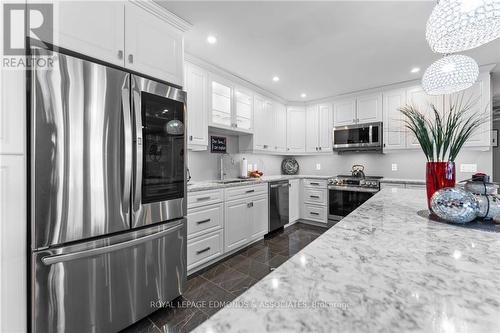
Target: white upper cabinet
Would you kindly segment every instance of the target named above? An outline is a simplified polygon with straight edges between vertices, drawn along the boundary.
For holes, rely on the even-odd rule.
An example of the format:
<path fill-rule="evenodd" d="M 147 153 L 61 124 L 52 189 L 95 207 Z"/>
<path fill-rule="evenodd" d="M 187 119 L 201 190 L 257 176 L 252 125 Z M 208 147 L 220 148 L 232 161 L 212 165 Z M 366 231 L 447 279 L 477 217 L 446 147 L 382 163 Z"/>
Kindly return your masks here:
<path fill-rule="evenodd" d="M 491 146 L 492 112 L 492 106 L 490 74 L 488 73 L 481 73 L 476 83 L 471 87 L 463 92 L 463 99 L 464 103 L 470 100 L 476 103 L 474 105 L 470 110 L 467 111 L 466 115 L 479 115 L 485 118 L 486 120 L 476 132 L 464 145 L 466 147 L 486 147 Z M 457 97 L 461 97 L 462 92 L 444 97 L 445 110 L 449 110 L 450 105 Z"/>
<path fill-rule="evenodd" d="M 60 1 L 56 0 L 53 2 L 54 18 L 54 44 L 61 47 L 107 62 L 124 67 L 124 57 L 125 47 L 124 43 L 125 25 L 125 6 L 124 2 L 118 1 Z"/>
<path fill-rule="evenodd" d="M 152 1 L 66 1 L 54 0 L 54 45 L 106 62 L 130 69 L 136 72 L 180 86 L 183 82 L 183 32 L 188 28 L 189 24 L 176 17 Z"/>
<path fill-rule="evenodd" d="M 187 129 L 188 141 L 188 148 L 195 150 L 206 150 L 208 145 L 208 124 L 207 95 L 207 72 L 204 70 L 196 66 L 186 62 L 185 69 L 185 87 L 187 94 L 187 119 L 188 125 Z"/>
<path fill-rule="evenodd" d="M 211 110 L 210 125 L 219 125 L 224 127 L 233 128 L 235 127 L 232 118 L 233 90 L 232 84 L 220 78 L 212 77 L 210 84 L 210 97 L 211 102 L 210 109 Z"/>
<path fill-rule="evenodd" d="M 275 151 L 279 153 L 286 153 L 286 147 L 287 119 L 286 108 L 283 104 L 275 102 L 273 105 L 275 123 L 274 129 L 272 132 L 274 135 L 274 139 Z"/>
<path fill-rule="evenodd" d="M 334 126 L 341 126 L 382 121 L 382 107 L 383 101 L 381 93 L 377 93 L 373 94 L 369 94 L 340 100 L 334 102 Z"/>
<path fill-rule="evenodd" d="M 249 91 L 239 88 L 235 88 L 235 103 L 234 124 L 236 128 L 247 130 L 251 130 L 253 126 L 253 94 Z"/>
<path fill-rule="evenodd" d="M 287 153 L 293 154 L 294 153 L 304 153 L 306 150 L 306 130 L 305 126 L 306 120 L 306 115 L 305 108 L 301 107 L 294 106 L 287 108 Z"/>
<path fill-rule="evenodd" d="M 431 104 L 435 106 L 441 111 L 443 107 L 443 96 L 432 96 L 427 94 L 419 84 L 418 86 L 410 87 L 406 89 L 406 104 L 411 105 L 415 107 L 427 117 L 432 115 L 433 111 L 432 112 Z M 407 148 L 420 148 L 418 141 L 413 133 L 407 130 Z"/>
<path fill-rule="evenodd" d="M 331 104 L 320 104 L 318 107 L 318 113 L 319 117 L 318 118 L 319 122 L 318 127 L 318 146 L 320 152 L 331 152 L 332 148 L 332 140 L 333 120 L 333 116 Z"/>
<path fill-rule="evenodd" d="M 322 104 L 320 105 L 312 105 L 307 107 L 306 112 L 306 152 L 311 153 L 326 153 L 331 152 L 332 144 L 332 140 L 333 118 L 331 104 Z"/>
<path fill-rule="evenodd" d="M 149 11 L 139 7 L 135 3 L 127 2 L 125 8 L 125 66 L 130 69 L 177 85 L 182 86 L 183 72 L 183 37 L 182 32 L 158 16 Z"/>
<path fill-rule="evenodd" d="M 406 103 L 406 89 L 398 89 L 389 91 L 383 93 L 383 106 L 384 122 L 383 127 L 384 135 L 383 139 L 384 149 L 406 149 L 406 131 L 403 114 L 398 109 Z"/>
<path fill-rule="evenodd" d="M 314 153 L 319 151 L 319 143 L 318 145 L 319 137 L 318 128 L 319 118 L 319 114 L 318 105 L 311 105 L 306 108 L 306 152 Z"/>
<path fill-rule="evenodd" d="M 254 98 L 254 121 L 253 150 L 264 150 L 267 144 L 267 124 L 268 120 L 266 116 L 265 101 L 261 96 L 255 95 Z"/>
<path fill-rule="evenodd" d="M 356 123 L 364 123 L 377 122 L 382 121 L 382 107 L 383 101 L 381 93 L 376 93 L 357 97 L 356 102 L 356 111 L 357 109 Z"/>
<path fill-rule="evenodd" d="M 252 133 L 254 126 L 254 99 L 253 92 L 243 88 L 237 87 L 234 83 L 229 80 L 211 73 L 209 84 L 210 108 L 209 119 L 209 125 L 215 127 L 235 132 Z"/>
<path fill-rule="evenodd" d="M 334 126 L 341 126 L 348 125 L 356 123 L 356 102 L 355 98 L 346 99 L 335 101 L 333 105 L 334 119 Z"/>

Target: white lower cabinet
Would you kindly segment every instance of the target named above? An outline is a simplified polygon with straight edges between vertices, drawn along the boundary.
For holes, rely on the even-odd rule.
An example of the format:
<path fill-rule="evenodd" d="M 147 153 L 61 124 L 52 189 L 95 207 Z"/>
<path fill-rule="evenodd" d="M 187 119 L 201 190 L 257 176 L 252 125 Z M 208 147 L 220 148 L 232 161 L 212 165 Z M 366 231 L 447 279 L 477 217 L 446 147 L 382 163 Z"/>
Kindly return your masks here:
<path fill-rule="evenodd" d="M 188 193 L 187 236 L 187 268 L 189 274 L 218 260 L 228 253 L 245 246 L 252 242 L 261 238 L 269 231 L 269 216 L 268 183 L 255 185 L 230 187 L 226 189 L 217 189 Z"/>
<path fill-rule="evenodd" d="M 269 232 L 268 207 L 268 195 L 256 197 L 251 202 L 251 209 L 250 234 L 250 241 L 256 240 L 262 237 Z"/>
<path fill-rule="evenodd" d="M 187 270 L 189 271 L 198 266 L 205 263 L 210 261 L 222 255 L 223 253 L 223 230 L 218 230 L 213 232 L 206 234 L 202 237 L 195 238 L 191 241 L 188 241 L 187 248 Z"/>
<path fill-rule="evenodd" d="M 249 212 L 250 204 L 246 198 L 225 203 L 225 224 L 224 228 L 225 234 L 225 251 L 231 251 L 249 242 L 249 236 L 250 210 Z"/>
<path fill-rule="evenodd" d="M 201 265 L 209 262 L 224 254 L 224 240 L 223 233 L 224 221 L 223 190 L 216 190 L 199 191 L 198 192 L 188 193 L 187 235 L 187 268 L 188 272 Z"/>
<path fill-rule="evenodd" d="M 224 225 L 225 247 L 226 252 L 232 251 L 264 236 L 269 231 L 269 220 L 268 211 L 269 203 L 267 191 L 267 187 L 265 187 L 265 192 L 262 194 L 262 185 L 261 185 L 231 189 L 227 189 L 225 197 L 226 201 L 224 205 L 225 218 Z M 247 196 L 243 198 L 237 193 L 247 193 Z M 236 193 L 235 189 L 240 189 Z M 261 193 L 256 195 L 251 193 Z"/>
<path fill-rule="evenodd" d="M 328 198 L 327 181 L 322 179 L 304 179 L 302 182 L 302 194 L 301 217 L 302 219 L 324 224 L 327 224 L 328 220 L 328 215 L 327 211 L 328 207 Z"/>
<path fill-rule="evenodd" d="M 298 179 L 294 179 L 289 181 L 290 186 L 289 189 L 289 223 L 293 223 L 294 222 L 300 218 L 300 180 Z"/>
<path fill-rule="evenodd" d="M 187 231 L 188 239 L 204 234 L 204 233 L 223 228 L 223 203 L 219 203 L 214 205 L 210 205 L 206 207 L 202 207 L 191 209 L 188 214 Z"/>
<path fill-rule="evenodd" d="M 327 209 L 326 205 L 319 205 L 307 203 L 304 203 L 303 208 L 303 219 L 321 223 L 327 223 Z"/>

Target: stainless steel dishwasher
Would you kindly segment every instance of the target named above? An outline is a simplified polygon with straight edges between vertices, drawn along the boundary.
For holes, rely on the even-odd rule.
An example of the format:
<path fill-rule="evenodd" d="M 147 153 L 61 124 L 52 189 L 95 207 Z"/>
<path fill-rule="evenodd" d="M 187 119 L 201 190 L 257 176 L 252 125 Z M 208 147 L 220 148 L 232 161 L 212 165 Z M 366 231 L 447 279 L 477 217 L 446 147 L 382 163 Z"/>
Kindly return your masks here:
<path fill-rule="evenodd" d="M 281 228 L 289 222 L 289 180 L 280 180 L 280 181 L 269 182 L 269 233 Z"/>

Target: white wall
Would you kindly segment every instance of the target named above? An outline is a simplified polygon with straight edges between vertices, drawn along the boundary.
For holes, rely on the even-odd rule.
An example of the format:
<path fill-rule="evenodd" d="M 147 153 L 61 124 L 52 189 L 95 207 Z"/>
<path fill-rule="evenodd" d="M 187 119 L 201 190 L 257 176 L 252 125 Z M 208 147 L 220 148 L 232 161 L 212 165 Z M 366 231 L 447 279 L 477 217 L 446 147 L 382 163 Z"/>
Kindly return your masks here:
<path fill-rule="evenodd" d="M 382 176 L 388 178 L 415 179 L 425 180 L 425 166 L 426 160 L 424 154 L 419 150 L 410 150 L 412 151 L 391 152 L 383 154 L 367 153 L 351 153 L 340 155 L 333 153 L 331 155 L 319 156 L 305 156 L 297 157 L 301 170 L 302 174 L 311 174 L 332 175 L 349 173 L 353 164 L 361 164 L 365 166 L 365 172 L 367 175 Z M 486 152 L 469 150 L 464 149 L 459 155 L 457 159 L 457 180 L 467 179 L 473 174 L 469 173 L 463 173 L 459 171 L 461 163 L 476 163 L 479 171 L 492 175 L 492 155 L 491 150 Z M 396 163 L 398 167 L 398 171 L 392 171 L 392 163 Z M 316 163 L 321 164 L 321 171 L 316 170 Z"/>
<path fill-rule="evenodd" d="M 212 135 L 223 136 L 227 138 L 227 149 L 228 155 L 224 156 L 224 169 L 227 173 L 226 178 L 234 178 L 238 176 L 240 168 L 239 163 L 243 157 L 247 158 L 249 164 L 257 164 L 257 168 L 265 173 L 265 175 L 280 175 L 282 157 L 262 154 L 238 154 L 238 137 L 209 133 L 209 137 Z M 209 151 L 202 151 L 198 152 L 188 151 L 188 167 L 191 173 L 192 181 L 214 180 L 220 178 L 220 158 L 221 154 L 213 153 Z"/>
<path fill-rule="evenodd" d="M 350 153 L 339 155 L 335 153 L 312 156 L 295 156 L 300 166 L 299 174 L 316 175 L 329 175 L 348 174 L 353 164 L 363 164 L 367 175 L 374 175 L 389 178 L 414 179 L 425 180 L 425 157 L 420 150 L 415 149 L 407 151 L 396 151 L 383 154 L 371 153 Z M 223 158 L 228 178 L 238 177 L 239 163 L 242 157 L 246 157 L 251 164 L 257 163 L 259 169 L 263 171 L 265 175 L 281 175 L 281 162 L 284 157 L 261 154 L 238 154 L 238 136 L 226 136 L 228 140 L 228 155 Z M 212 180 L 219 179 L 219 168 L 220 154 L 213 154 L 208 151 L 196 152 L 188 151 L 188 166 L 194 181 Z M 484 172 L 491 175 L 493 171 L 493 162 L 492 151 L 482 151 L 463 149 L 457 159 L 457 180 L 469 179 L 472 174 L 460 172 L 460 163 L 477 164 L 478 172 Z M 398 164 L 398 171 L 392 171 L 392 163 Z M 316 170 L 316 164 L 320 164 L 322 170 Z"/>

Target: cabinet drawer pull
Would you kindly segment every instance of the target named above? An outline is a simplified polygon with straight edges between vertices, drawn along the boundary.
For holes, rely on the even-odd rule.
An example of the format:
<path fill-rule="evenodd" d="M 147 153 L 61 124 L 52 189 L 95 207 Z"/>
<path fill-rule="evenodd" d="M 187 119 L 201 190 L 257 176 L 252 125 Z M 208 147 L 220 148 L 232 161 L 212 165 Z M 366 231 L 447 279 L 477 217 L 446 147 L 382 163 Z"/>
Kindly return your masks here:
<path fill-rule="evenodd" d="M 311 185 L 319 186 L 320 184 L 316 182 L 310 182 L 310 186 Z"/>
<path fill-rule="evenodd" d="M 316 195 L 310 195 L 310 198 L 314 198 L 319 199 L 320 197 Z"/>
<path fill-rule="evenodd" d="M 249 203 L 247 205 L 248 209 L 249 208 L 253 207 L 253 202 Z"/>
<path fill-rule="evenodd" d="M 199 201 L 202 201 L 211 199 L 211 197 L 209 196 L 205 197 L 200 197 L 195 200 Z"/>
<path fill-rule="evenodd" d="M 118 52 L 118 59 L 122 59 L 123 57 L 123 52 L 124 51 L 120 50 Z"/>
<path fill-rule="evenodd" d="M 209 251 L 211 248 L 212 247 L 207 247 L 201 250 L 196 251 L 197 256 L 198 255 L 205 252 Z"/>
<path fill-rule="evenodd" d="M 256 191 L 253 189 L 251 190 L 247 190 L 246 193 L 252 193 Z"/>
<path fill-rule="evenodd" d="M 131 54 L 129 54 L 128 59 L 130 63 L 133 63 L 133 55 Z"/>
<path fill-rule="evenodd" d="M 311 215 L 319 215 L 319 213 L 315 212 L 310 212 Z"/>
<path fill-rule="evenodd" d="M 210 217 L 209 219 L 205 219 L 200 221 L 197 221 L 197 224 L 201 224 L 206 223 L 211 221 Z"/>

